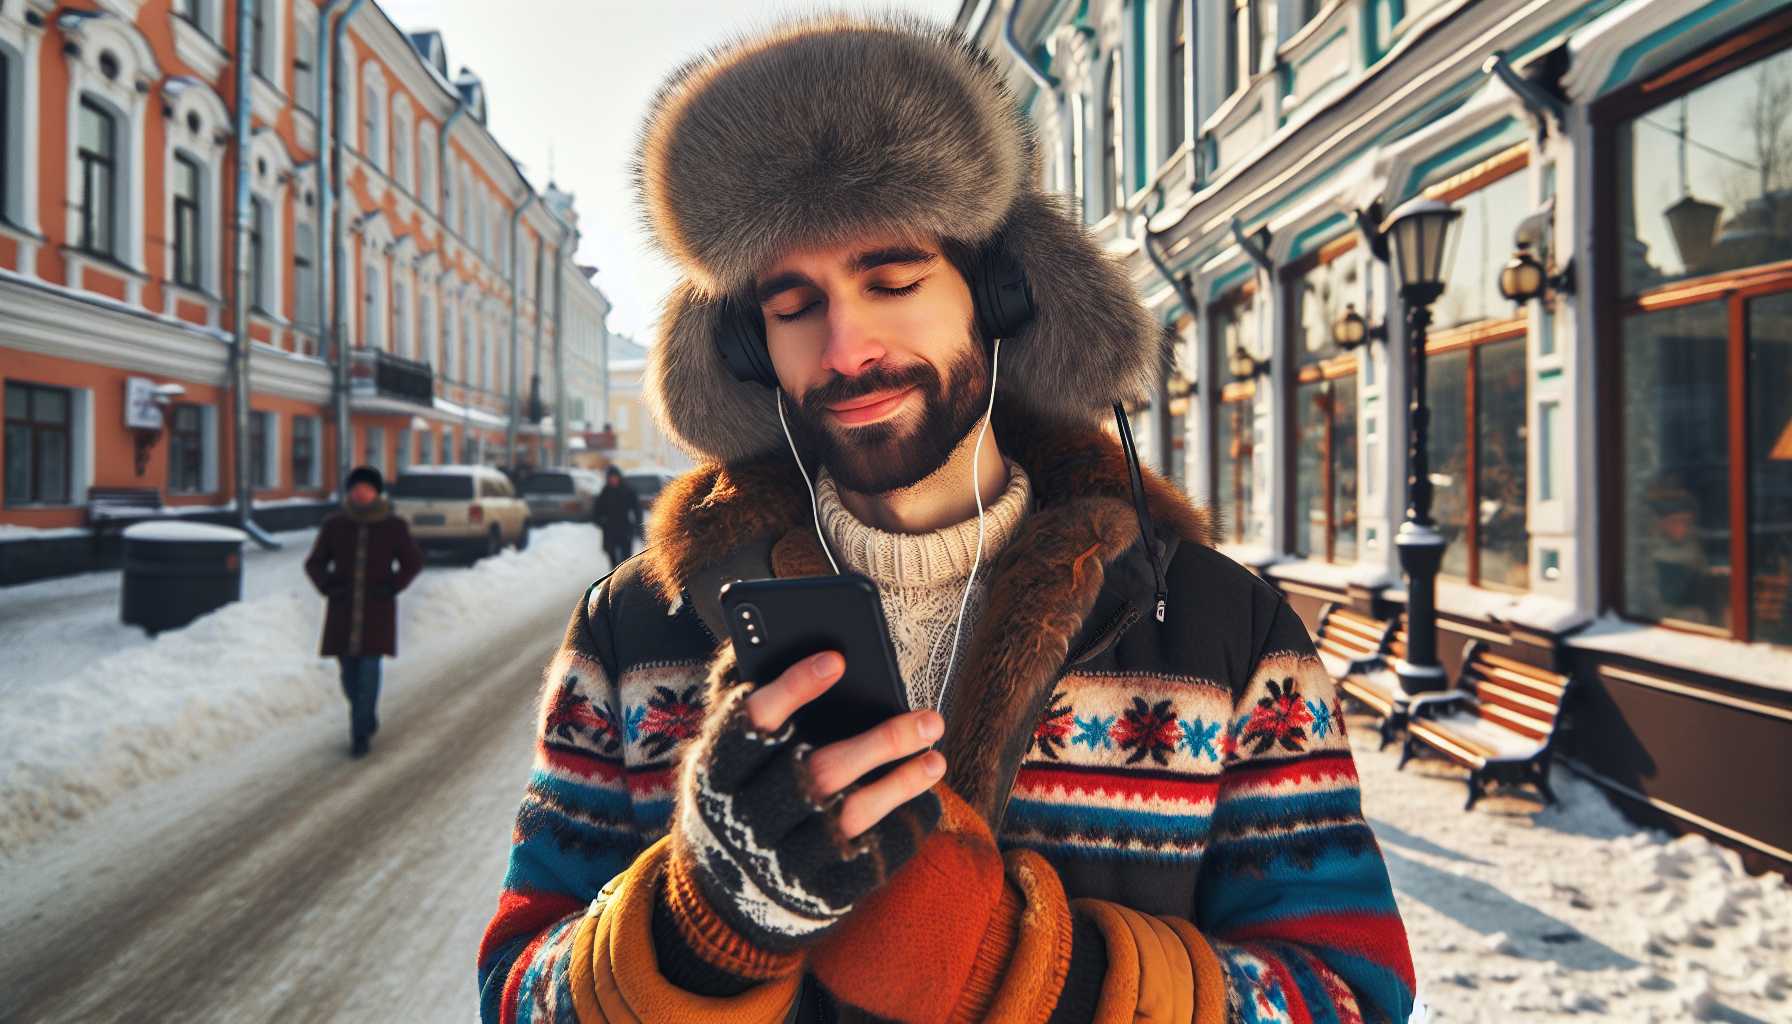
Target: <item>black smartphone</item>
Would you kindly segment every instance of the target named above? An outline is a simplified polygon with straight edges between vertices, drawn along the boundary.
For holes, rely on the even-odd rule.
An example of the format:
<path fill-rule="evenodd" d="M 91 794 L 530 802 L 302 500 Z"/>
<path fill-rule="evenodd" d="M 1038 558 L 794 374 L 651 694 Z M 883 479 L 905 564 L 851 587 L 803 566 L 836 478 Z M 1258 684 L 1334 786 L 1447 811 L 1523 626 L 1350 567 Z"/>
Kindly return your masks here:
<path fill-rule="evenodd" d="M 759 686 L 771 682 L 800 660 L 825 651 L 838 651 L 845 659 L 845 675 L 815 700 L 798 710 L 794 716 L 799 736 L 816 747 L 857 735 L 910 708 L 875 584 L 860 574 L 843 575 L 738 581 L 723 586 L 720 600 L 733 641 L 740 678 Z"/>

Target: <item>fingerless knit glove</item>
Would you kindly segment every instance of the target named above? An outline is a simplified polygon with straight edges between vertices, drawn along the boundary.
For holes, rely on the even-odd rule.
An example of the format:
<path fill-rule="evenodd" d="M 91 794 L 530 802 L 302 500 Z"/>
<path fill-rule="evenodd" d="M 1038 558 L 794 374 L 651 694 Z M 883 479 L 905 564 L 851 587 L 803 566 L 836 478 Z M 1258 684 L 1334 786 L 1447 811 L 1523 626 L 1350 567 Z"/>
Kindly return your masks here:
<path fill-rule="evenodd" d="M 755 731 L 744 706 L 751 687 L 737 685 L 723 692 L 684 763 L 673 822 L 664 907 L 685 950 L 667 949 L 667 927 L 656 927 L 656 946 L 663 959 L 693 952 L 710 966 L 745 981 L 762 980 L 794 954 L 822 936 L 910 858 L 939 821 L 940 803 L 930 791 L 894 810 L 870 830 L 850 840 L 841 836 L 836 814 L 844 794 L 817 800 L 806 762 L 809 746 L 796 740 L 790 723 L 771 736 Z"/>

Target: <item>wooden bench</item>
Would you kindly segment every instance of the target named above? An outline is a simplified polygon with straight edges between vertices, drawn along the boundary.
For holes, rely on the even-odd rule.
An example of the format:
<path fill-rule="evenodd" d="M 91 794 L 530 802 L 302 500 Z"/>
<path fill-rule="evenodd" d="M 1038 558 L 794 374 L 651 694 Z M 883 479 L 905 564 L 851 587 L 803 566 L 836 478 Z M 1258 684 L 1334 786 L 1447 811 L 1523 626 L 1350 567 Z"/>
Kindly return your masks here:
<path fill-rule="evenodd" d="M 1466 809 L 1471 809 L 1489 782 L 1535 785 L 1547 804 L 1557 803 L 1547 780 L 1555 739 L 1563 723 L 1563 706 L 1573 689 L 1573 677 L 1533 666 L 1499 654 L 1478 640 L 1469 647 L 1455 692 L 1428 696 L 1412 706 L 1399 766 L 1403 767 L 1422 745 L 1469 769 Z"/>
<path fill-rule="evenodd" d="M 1323 664 L 1337 682 L 1341 693 L 1367 708 L 1379 721 L 1380 748 L 1385 748 L 1405 722 L 1408 710 L 1406 696 L 1399 686 L 1389 660 L 1404 657 L 1405 643 L 1404 631 L 1395 620 L 1381 621 L 1333 604 L 1323 610 L 1317 637 L 1318 654 Z"/>
<path fill-rule="evenodd" d="M 103 487 L 89 487 L 87 503 L 87 524 L 95 529 L 96 536 L 102 530 L 161 516 L 164 508 L 160 490 L 152 488 Z"/>

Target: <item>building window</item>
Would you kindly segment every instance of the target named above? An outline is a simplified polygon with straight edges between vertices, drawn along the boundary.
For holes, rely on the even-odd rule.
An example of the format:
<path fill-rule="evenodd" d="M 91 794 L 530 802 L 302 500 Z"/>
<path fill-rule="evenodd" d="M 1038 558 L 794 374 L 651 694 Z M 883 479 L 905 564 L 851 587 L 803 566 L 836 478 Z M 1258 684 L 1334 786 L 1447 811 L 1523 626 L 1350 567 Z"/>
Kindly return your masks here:
<path fill-rule="evenodd" d="M 416 187 L 411 175 L 411 129 L 409 116 L 401 106 L 393 116 L 393 174 L 400 186 L 408 192 L 414 192 Z"/>
<path fill-rule="evenodd" d="M 1473 585 L 1501 589 L 1524 589 L 1529 585 L 1528 484 L 1526 436 L 1527 382 L 1525 339 L 1521 328 L 1519 334 L 1440 350 L 1434 347 L 1428 355 L 1429 458 L 1434 494 L 1433 516 L 1447 544 L 1440 572 Z"/>
<path fill-rule="evenodd" d="M 384 343 L 379 303 L 380 279 L 379 271 L 370 261 L 364 271 L 363 316 L 364 346 L 375 349 L 384 348 Z"/>
<path fill-rule="evenodd" d="M 5 386 L 5 505 L 66 504 L 71 501 L 73 396 L 68 389 L 8 381 Z"/>
<path fill-rule="evenodd" d="M 1255 454 L 1260 438 L 1255 408 L 1256 388 L 1254 380 L 1234 381 L 1222 387 L 1217 411 L 1219 421 L 1214 434 L 1217 444 L 1215 491 L 1223 520 L 1227 525 L 1227 539 L 1233 542 L 1267 543 L 1263 520 L 1252 513 L 1257 469 Z M 1227 366 L 1230 354 L 1241 344 L 1250 352 L 1258 352 L 1256 294 L 1253 286 L 1247 286 L 1215 304 L 1210 314 L 1211 336 L 1219 347 L 1218 365 Z"/>
<path fill-rule="evenodd" d="M 1634 88 L 1611 101 L 1617 117 L 1598 127 L 1606 151 L 1614 152 L 1617 181 L 1602 215 L 1614 240 L 1620 293 L 1604 356 L 1616 375 L 1614 410 L 1602 429 L 1620 461 L 1610 488 L 1619 525 L 1607 551 L 1619 567 L 1615 603 L 1625 615 L 1742 641 L 1792 645 L 1792 387 L 1792 189 L 1792 53 L 1782 19 L 1779 32 L 1750 31 L 1763 41 L 1747 48 L 1714 49 L 1661 79 L 1672 84 L 1649 92 Z"/>
<path fill-rule="evenodd" d="M 116 255 L 116 133 L 114 116 L 84 96 L 80 104 L 78 157 L 81 172 L 80 247 L 88 252 L 109 257 Z"/>
<path fill-rule="evenodd" d="M 201 27 L 201 21 L 200 0 L 174 0 L 172 10 L 175 15 L 182 18 L 197 27 Z"/>
<path fill-rule="evenodd" d="M 402 473 L 411 465 L 410 458 L 410 448 L 413 431 L 406 429 L 402 429 L 397 432 L 396 439 L 396 448 L 395 469 L 396 473 Z"/>
<path fill-rule="evenodd" d="M 444 381 L 454 379 L 455 364 L 454 355 L 456 350 L 455 331 L 457 317 L 451 309 L 444 308 L 442 315 L 442 333 L 439 360 L 436 371 Z"/>
<path fill-rule="evenodd" d="M 205 451 L 204 415 L 201 405 L 174 404 L 171 409 L 168 442 L 169 473 L 168 488 L 170 493 L 199 493 L 204 489 Z"/>
<path fill-rule="evenodd" d="M 362 464 L 373 466 L 380 470 L 383 475 L 386 471 L 384 431 L 383 427 L 369 426 L 363 430 L 364 446 Z"/>
<path fill-rule="evenodd" d="M 408 330 L 408 291 L 403 281 L 395 281 L 393 292 L 393 311 L 394 327 L 393 350 L 408 357 L 415 356 Z"/>
<path fill-rule="evenodd" d="M 428 122 L 420 122 L 417 128 L 417 196 L 427 209 L 436 210 L 438 201 L 435 168 L 435 148 L 434 134 Z"/>
<path fill-rule="evenodd" d="M 1125 206 L 1125 185 L 1123 177 L 1124 126 L 1123 77 L 1119 58 L 1117 54 L 1109 61 L 1105 77 L 1102 123 L 1108 134 L 1102 157 L 1103 200 L 1109 211 L 1117 210 Z"/>
<path fill-rule="evenodd" d="M 1188 136 L 1187 105 L 1189 82 L 1187 7 L 1189 0 L 1171 0 L 1171 19 L 1168 35 L 1170 46 L 1167 67 L 1166 139 L 1164 156 L 1165 160 L 1180 147 Z"/>
<path fill-rule="evenodd" d="M 1441 330 L 1460 325 L 1522 316 L 1523 312 L 1498 294 L 1497 281 L 1501 269 L 1512 256 L 1515 232 L 1533 207 L 1522 152 L 1489 161 L 1497 178 L 1483 180 L 1472 192 L 1457 195 L 1457 190 L 1437 190 L 1437 196 L 1450 201 L 1463 212 L 1454 229 L 1455 249 L 1452 265 L 1445 271 L 1446 288 L 1434 306 L 1434 329 Z"/>
<path fill-rule="evenodd" d="M 315 486 L 317 431 L 318 419 L 308 416 L 296 416 L 292 422 L 291 466 L 292 478 L 295 486 Z"/>
<path fill-rule="evenodd" d="M 383 143 L 381 89 L 373 82 L 369 82 L 364 88 L 364 116 L 365 154 L 375 167 L 383 171 L 386 165 Z"/>
<path fill-rule="evenodd" d="M 252 487 L 259 490 L 270 489 L 276 485 L 272 478 L 271 470 L 273 463 L 270 457 L 269 447 L 275 436 L 274 412 L 251 411 L 250 416 L 249 450 L 250 456 L 250 479 Z"/>
<path fill-rule="evenodd" d="M 11 109 L 14 88 L 11 82 L 13 58 L 6 49 L 0 47 L 0 223 L 12 219 L 11 178 L 15 161 L 11 136 L 14 120 L 18 115 Z"/>
<path fill-rule="evenodd" d="M 313 28 L 301 21 L 295 23 L 293 41 L 293 82 L 294 102 L 298 109 L 316 116 L 316 82 L 314 78 L 312 61 L 315 48 L 315 40 Z"/>
<path fill-rule="evenodd" d="M 418 318 L 418 328 L 415 349 L 418 360 L 427 363 L 432 360 L 435 347 L 435 340 L 433 336 L 434 319 L 433 314 L 433 303 L 427 292 L 419 297 Z"/>
<path fill-rule="evenodd" d="M 425 430 L 418 432 L 418 450 L 417 465 L 427 466 L 435 464 L 434 449 L 434 435 L 432 431 Z"/>
<path fill-rule="evenodd" d="M 1343 314 L 1346 303 L 1362 304 L 1361 256 L 1351 248 L 1291 277 L 1288 293 L 1295 328 L 1293 400 L 1293 441 L 1287 456 L 1292 468 L 1291 538 L 1294 555 L 1336 562 L 1354 561 L 1357 556 L 1357 353 L 1338 350 L 1332 339 L 1332 326 Z"/>
<path fill-rule="evenodd" d="M 294 299 L 295 319 L 299 326 L 315 330 L 318 325 L 318 282 L 314 261 L 316 242 L 315 226 L 307 222 L 300 221 L 295 224 L 293 257 L 295 294 Z"/>
<path fill-rule="evenodd" d="M 201 239 L 200 196 L 202 176 L 198 163 L 184 154 L 176 154 L 174 162 L 173 191 L 174 276 L 178 285 L 196 290 L 202 287 Z"/>
<path fill-rule="evenodd" d="M 255 310 L 267 312 L 267 283 L 269 275 L 264 264 L 266 229 L 268 216 L 266 201 L 258 197 L 251 199 L 251 228 L 249 238 L 249 268 L 251 276 L 251 300 Z"/>
<path fill-rule="evenodd" d="M 251 31 L 252 71 L 264 80 L 269 78 L 269 70 L 272 66 L 271 49 L 272 41 L 266 27 L 266 2 L 258 2 L 253 5 Z"/>

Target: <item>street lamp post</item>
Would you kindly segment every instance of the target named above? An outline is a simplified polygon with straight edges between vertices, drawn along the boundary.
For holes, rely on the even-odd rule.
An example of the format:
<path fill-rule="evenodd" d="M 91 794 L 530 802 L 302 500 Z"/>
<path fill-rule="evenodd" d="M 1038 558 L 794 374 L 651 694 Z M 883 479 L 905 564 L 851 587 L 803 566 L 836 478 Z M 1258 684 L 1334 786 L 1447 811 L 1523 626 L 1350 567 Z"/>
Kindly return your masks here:
<path fill-rule="evenodd" d="M 1410 374 L 1408 508 L 1395 540 L 1407 582 L 1407 652 L 1394 668 L 1402 689 L 1409 695 L 1446 689 L 1446 678 L 1437 656 L 1436 627 L 1436 580 L 1446 543 L 1431 517 L 1432 489 L 1428 463 L 1427 436 L 1429 413 L 1426 397 L 1426 333 L 1432 319 L 1430 306 L 1444 291 L 1443 273 L 1450 260 L 1453 225 L 1461 211 L 1441 201 L 1419 198 L 1396 209 L 1382 230 L 1390 242 L 1392 263 L 1402 301 L 1406 308 Z"/>

